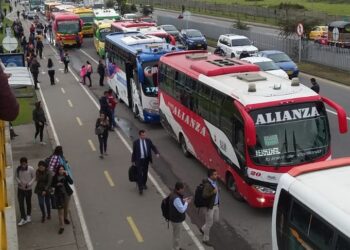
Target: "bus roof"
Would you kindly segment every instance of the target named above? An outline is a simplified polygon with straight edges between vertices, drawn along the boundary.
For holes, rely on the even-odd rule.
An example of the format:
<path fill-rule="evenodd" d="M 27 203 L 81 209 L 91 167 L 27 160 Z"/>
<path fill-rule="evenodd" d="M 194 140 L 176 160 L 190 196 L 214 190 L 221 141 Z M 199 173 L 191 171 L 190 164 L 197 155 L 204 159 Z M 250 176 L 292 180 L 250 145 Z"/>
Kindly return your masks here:
<path fill-rule="evenodd" d="M 63 3 L 59 2 L 45 2 L 44 5 L 51 6 L 61 5 Z"/>
<path fill-rule="evenodd" d="M 62 4 L 55 6 L 55 10 L 56 9 L 59 11 L 71 11 L 76 7 L 73 5 Z"/>
<path fill-rule="evenodd" d="M 289 184 L 285 188 L 299 200 L 309 206 L 318 213 L 326 218 L 330 224 L 335 225 L 349 237 L 350 235 L 350 199 L 346 198 L 349 196 L 350 188 L 350 157 L 333 160 L 309 164 L 291 169 L 286 176 L 281 176 L 285 180 L 289 179 Z M 287 178 L 290 176 L 295 176 L 294 180 Z"/>
<path fill-rule="evenodd" d="M 93 14 L 93 12 L 92 8 L 78 7 L 76 9 L 75 7 L 72 11 L 73 13 L 78 14 Z"/>
<path fill-rule="evenodd" d="M 81 18 L 77 15 L 73 13 L 67 12 L 55 12 L 51 14 L 53 15 L 55 20 L 72 20 L 79 19 Z"/>
<path fill-rule="evenodd" d="M 143 34 L 147 34 L 157 36 L 166 36 L 168 33 L 163 29 L 160 27 L 152 26 L 150 27 L 138 27 L 136 31 L 138 31 Z"/>
<path fill-rule="evenodd" d="M 104 18 L 111 17 L 111 18 L 115 17 L 119 17 L 120 15 L 113 9 L 93 9 L 94 16 L 97 18 Z"/>
<path fill-rule="evenodd" d="M 101 20 L 94 20 L 95 25 L 99 26 L 97 27 L 100 28 L 110 28 L 112 24 L 114 21 L 110 19 L 105 19 Z"/>
<path fill-rule="evenodd" d="M 328 26 L 333 28 L 337 27 L 338 28 L 343 28 L 348 25 L 350 24 L 350 22 L 344 21 L 336 21 L 329 23 L 329 24 Z"/>
<path fill-rule="evenodd" d="M 295 81 L 292 86 L 292 81 L 264 72 L 256 65 L 236 59 L 224 58 L 210 53 L 206 51 L 184 51 L 167 54 L 161 58 L 161 61 L 180 71 L 185 73 L 193 78 L 213 87 L 219 91 L 233 97 L 243 105 L 249 108 L 256 108 L 265 106 L 271 106 L 271 102 L 277 105 L 286 104 L 287 100 L 294 99 L 303 99 L 308 98 L 309 101 L 320 100 L 319 95 L 309 88 Z"/>
<path fill-rule="evenodd" d="M 149 27 L 156 26 L 156 24 L 154 23 L 132 20 L 127 20 L 129 21 L 121 20 L 123 21 L 119 21 L 115 22 L 112 24 L 113 26 L 122 30 L 122 29 L 126 29 L 135 28 L 135 32 L 136 30 L 136 28 L 143 27 Z"/>
<path fill-rule="evenodd" d="M 115 45 L 135 55 L 139 55 L 142 57 L 143 54 L 163 54 L 171 52 L 176 50 L 176 47 L 169 44 L 165 42 L 161 38 L 149 35 L 144 35 L 138 32 L 127 32 L 129 33 L 116 32 L 106 36 L 106 40 Z"/>

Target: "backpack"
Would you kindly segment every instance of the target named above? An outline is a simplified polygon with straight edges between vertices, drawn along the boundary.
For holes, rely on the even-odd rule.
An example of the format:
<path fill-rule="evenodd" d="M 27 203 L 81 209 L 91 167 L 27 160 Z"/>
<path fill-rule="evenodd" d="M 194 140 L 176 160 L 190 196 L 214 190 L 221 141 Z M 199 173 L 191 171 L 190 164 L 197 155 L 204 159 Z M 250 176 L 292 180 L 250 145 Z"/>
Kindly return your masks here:
<path fill-rule="evenodd" d="M 162 200 L 161 204 L 161 208 L 162 214 L 166 221 L 169 222 L 170 218 L 170 195 L 167 196 L 167 197 Z"/>
<path fill-rule="evenodd" d="M 197 208 L 206 207 L 208 206 L 208 199 L 204 198 L 203 195 L 204 186 L 206 182 L 208 182 L 207 180 L 203 180 L 202 183 L 201 183 L 196 187 L 194 200 L 194 204 Z"/>

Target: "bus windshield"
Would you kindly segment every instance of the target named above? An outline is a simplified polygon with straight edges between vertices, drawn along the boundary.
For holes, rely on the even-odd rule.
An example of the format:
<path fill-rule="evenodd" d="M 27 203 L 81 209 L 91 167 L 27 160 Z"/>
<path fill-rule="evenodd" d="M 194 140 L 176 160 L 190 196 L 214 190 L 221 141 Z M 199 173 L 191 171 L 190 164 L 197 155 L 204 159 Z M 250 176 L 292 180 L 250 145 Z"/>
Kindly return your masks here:
<path fill-rule="evenodd" d="M 94 18 L 92 17 L 94 16 L 81 16 L 79 17 L 83 20 L 84 24 L 92 23 Z"/>
<path fill-rule="evenodd" d="M 324 155 L 329 151 L 330 139 L 329 126 L 325 108 L 323 102 L 313 102 L 309 103 L 298 104 L 279 107 L 266 108 L 252 111 L 251 115 L 256 124 L 257 142 L 255 146 L 249 149 L 250 156 L 253 162 L 259 165 L 280 166 L 300 164 L 314 160 Z"/>
<path fill-rule="evenodd" d="M 147 96 L 156 97 L 158 94 L 158 62 L 145 62 L 147 63 L 143 63 L 142 67 L 143 69 L 144 81 L 142 82 L 142 86 L 144 94 Z"/>
<path fill-rule="evenodd" d="M 111 33 L 111 29 L 109 28 L 102 28 L 104 29 L 100 29 L 99 32 L 100 36 L 99 40 L 102 42 L 104 42 L 107 35 Z"/>
<path fill-rule="evenodd" d="M 68 34 L 77 34 L 80 30 L 80 25 L 78 20 L 74 20 L 70 21 L 59 21 L 57 26 L 57 30 L 59 33 Z"/>

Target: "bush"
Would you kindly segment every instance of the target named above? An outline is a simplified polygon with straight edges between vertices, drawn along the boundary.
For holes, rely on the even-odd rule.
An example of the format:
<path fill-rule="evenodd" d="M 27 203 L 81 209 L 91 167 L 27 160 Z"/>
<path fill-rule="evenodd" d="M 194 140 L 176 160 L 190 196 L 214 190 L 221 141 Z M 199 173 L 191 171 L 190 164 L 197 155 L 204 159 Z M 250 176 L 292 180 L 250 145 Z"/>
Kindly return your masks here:
<path fill-rule="evenodd" d="M 278 5 L 277 6 L 278 9 L 291 10 L 306 10 L 305 6 L 299 4 L 285 3 L 281 3 Z"/>
<path fill-rule="evenodd" d="M 249 30 L 249 29 L 248 25 L 240 20 L 240 18 L 237 19 L 237 20 L 233 25 L 234 28 L 242 30 Z"/>

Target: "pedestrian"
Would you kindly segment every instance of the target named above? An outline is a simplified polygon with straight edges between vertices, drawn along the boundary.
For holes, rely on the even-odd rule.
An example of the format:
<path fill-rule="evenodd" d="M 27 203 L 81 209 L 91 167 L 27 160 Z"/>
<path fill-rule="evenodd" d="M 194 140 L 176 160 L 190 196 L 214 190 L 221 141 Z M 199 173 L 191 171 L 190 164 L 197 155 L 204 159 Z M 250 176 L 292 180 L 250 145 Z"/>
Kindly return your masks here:
<path fill-rule="evenodd" d="M 96 122 L 95 129 L 95 133 L 98 137 L 99 142 L 100 154 L 100 158 L 103 159 L 105 154 L 106 156 L 107 154 L 107 145 L 109 125 L 109 120 L 105 113 L 101 112 L 99 117 Z"/>
<path fill-rule="evenodd" d="M 59 52 L 59 54 L 61 62 L 64 62 L 64 45 L 62 40 L 60 39 L 62 38 L 58 38 L 57 45 Z"/>
<path fill-rule="evenodd" d="M 63 165 L 67 162 L 65 158 L 63 153 L 63 149 L 62 146 L 56 146 L 52 155 L 48 157 L 45 161 L 48 162 L 49 169 L 53 175 L 54 174 L 55 174 L 59 165 Z"/>
<path fill-rule="evenodd" d="M 207 205 L 205 215 L 205 224 L 201 227 L 200 231 L 203 235 L 203 243 L 208 246 L 212 246 L 213 245 L 209 242 L 209 238 L 210 230 L 214 222 L 218 222 L 219 220 L 219 192 L 217 180 L 218 175 L 216 170 L 214 169 L 208 169 L 208 176 L 207 180 L 204 181 L 203 194 L 203 198 L 207 200 Z"/>
<path fill-rule="evenodd" d="M 89 79 L 89 87 L 92 87 L 91 75 L 93 71 L 92 68 L 92 66 L 88 60 L 86 63 L 86 73 L 85 77 Z M 85 82 L 85 79 L 84 80 Z"/>
<path fill-rule="evenodd" d="M 42 54 L 44 45 L 43 44 L 42 37 L 41 33 L 39 33 L 36 38 L 36 54 L 39 55 L 40 59 L 42 59 Z"/>
<path fill-rule="evenodd" d="M 69 54 L 68 56 L 68 51 L 65 51 L 63 62 L 65 67 L 64 69 L 64 73 L 68 73 L 68 65 L 70 61 Z"/>
<path fill-rule="evenodd" d="M 68 212 L 70 199 L 73 192 L 72 187 L 71 189 L 70 184 L 73 184 L 73 181 L 69 174 L 65 171 L 65 169 L 63 165 L 59 165 L 55 174 L 55 175 L 52 180 L 52 186 L 54 189 L 54 195 L 56 203 L 56 206 L 58 210 L 59 224 L 59 229 L 58 234 L 62 234 L 64 230 L 64 224 L 70 224 L 70 220 L 68 218 Z"/>
<path fill-rule="evenodd" d="M 113 93 L 112 89 L 109 89 L 108 92 L 107 98 L 110 111 L 109 114 L 109 119 L 111 123 L 110 125 L 110 129 L 113 130 L 116 126 L 117 125 L 115 119 L 115 108 L 117 104 L 117 101 Z"/>
<path fill-rule="evenodd" d="M 145 130 L 140 130 L 139 133 L 139 139 L 135 140 L 133 143 L 133 150 L 131 160 L 132 164 L 136 166 L 137 174 L 137 178 L 136 176 L 139 193 L 142 196 L 144 188 L 145 189 L 147 189 L 147 184 L 146 186 L 147 181 L 148 167 L 150 161 L 152 164 L 152 155 L 151 150 L 155 153 L 157 157 L 159 157 L 159 153 L 157 149 L 149 138 L 146 138 L 146 134 Z"/>
<path fill-rule="evenodd" d="M 47 66 L 48 70 L 48 73 L 50 80 L 51 85 L 55 85 L 55 71 L 53 62 L 51 58 L 48 58 L 48 62 Z"/>
<path fill-rule="evenodd" d="M 19 20 L 20 16 L 20 12 L 21 11 L 17 10 L 17 17 Z"/>
<path fill-rule="evenodd" d="M 53 39 L 52 26 L 52 22 L 51 20 L 47 26 L 47 29 L 49 33 L 49 42 L 51 42 L 52 44 Z"/>
<path fill-rule="evenodd" d="M 45 23 L 44 28 L 44 38 L 47 38 L 47 35 L 48 27 Z"/>
<path fill-rule="evenodd" d="M 104 95 L 99 99 L 100 107 L 100 113 L 104 113 L 109 119 L 111 116 L 111 110 L 108 99 L 108 91 L 104 91 Z M 110 126 L 112 125 L 110 124 L 109 124 Z M 111 130 L 111 127 L 110 128 Z"/>
<path fill-rule="evenodd" d="M 81 82 L 84 86 L 86 84 L 85 81 L 86 69 L 85 65 L 82 65 L 80 72 Z"/>
<path fill-rule="evenodd" d="M 21 44 L 24 56 L 25 55 L 26 55 L 27 42 L 26 39 L 25 35 L 22 35 L 21 40 Z"/>
<path fill-rule="evenodd" d="M 38 166 L 38 168 L 36 172 L 36 181 L 37 183 L 33 192 L 37 194 L 39 206 L 42 214 L 41 222 L 44 223 L 46 218 L 47 220 L 51 219 L 51 210 L 50 193 L 51 189 L 52 175 L 50 171 L 48 170 L 48 166 L 46 162 L 44 161 L 39 161 Z"/>
<path fill-rule="evenodd" d="M 18 184 L 18 199 L 21 217 L 21 219 L 19 223 L 18 222 L 18 226 L 21 226 L 27 223 L 31 222 L 31 204 L 32 190 L 32 186 L 35 180 L 35 171 L 33 167 L 29 165 L 28 164 L 28 159 L 25 157 L 21 157 L 20 160 L 20 166 L 17 167 L 16 174 L 16 180 Z M 25 208 L 26 205 L 26 210 Z"/>
<path fill-rule="evenodd" d="M 38 81 L 39 83 L 38 79 L 40 64 L 37 60 L 35 55 L 34 57 L 33 55 L 33 57 L 30 63 L 30 70 L 32 74 L 35 87 L 35 89 L 39 89 L 37 85 Z"/>
<path fill-rule="evenodd" d="M 99 60 L 99 62 L 98 66 L 97 71 L 100 77 L 99 81 L 99 85 L 102 86 L 104 86 L 104 79 L 105 75 L 106 67 L 103 63 L 102 60 Z"/>
<path fill-rule="evenodd" d="M 30 27 L 30 37 L 35 37 L 35 26 L 33 22 Z"/>
<path fill-rule="evenodd" d="M 312 84 L 311 89 L 317 93 L 319 93 L 320 89 L 320 87 L 315 78 L 311 78 L 310 80 L 311 84 Z"/>
<path fill-rule="evenodd" d="M 170 201 L 169 208 L 169 221 L 171 222 L 173 229 L 173 249 L 176 250 L 181 250 L 180 245 L 181 232 L 182 222 L 185 221 L 186 215 L 186 211 L 188 207 L 188 205 L 191 201 L 191 198 L 184 198 L 184 184 L 181 182 L 176 182 L 174 191 L 170 194 L 169 203 Z"/>
<path fill-rule="evenodd" d="M 36 139 L 39 134 L 40 134 L 40 144 L 44 145 L 46 144 L 43 140 L 43 133 L 44 127 L 46 123 L 46 119 L 44 111 L 42 107 L 41 106 L 41 101 L 39 101 L 35 103 L 35 108 L 32 113 L 34 124 L 35 122 L 35 128 L 36 130 L 34 138 L 34 143 L 36 143 Z"/>

